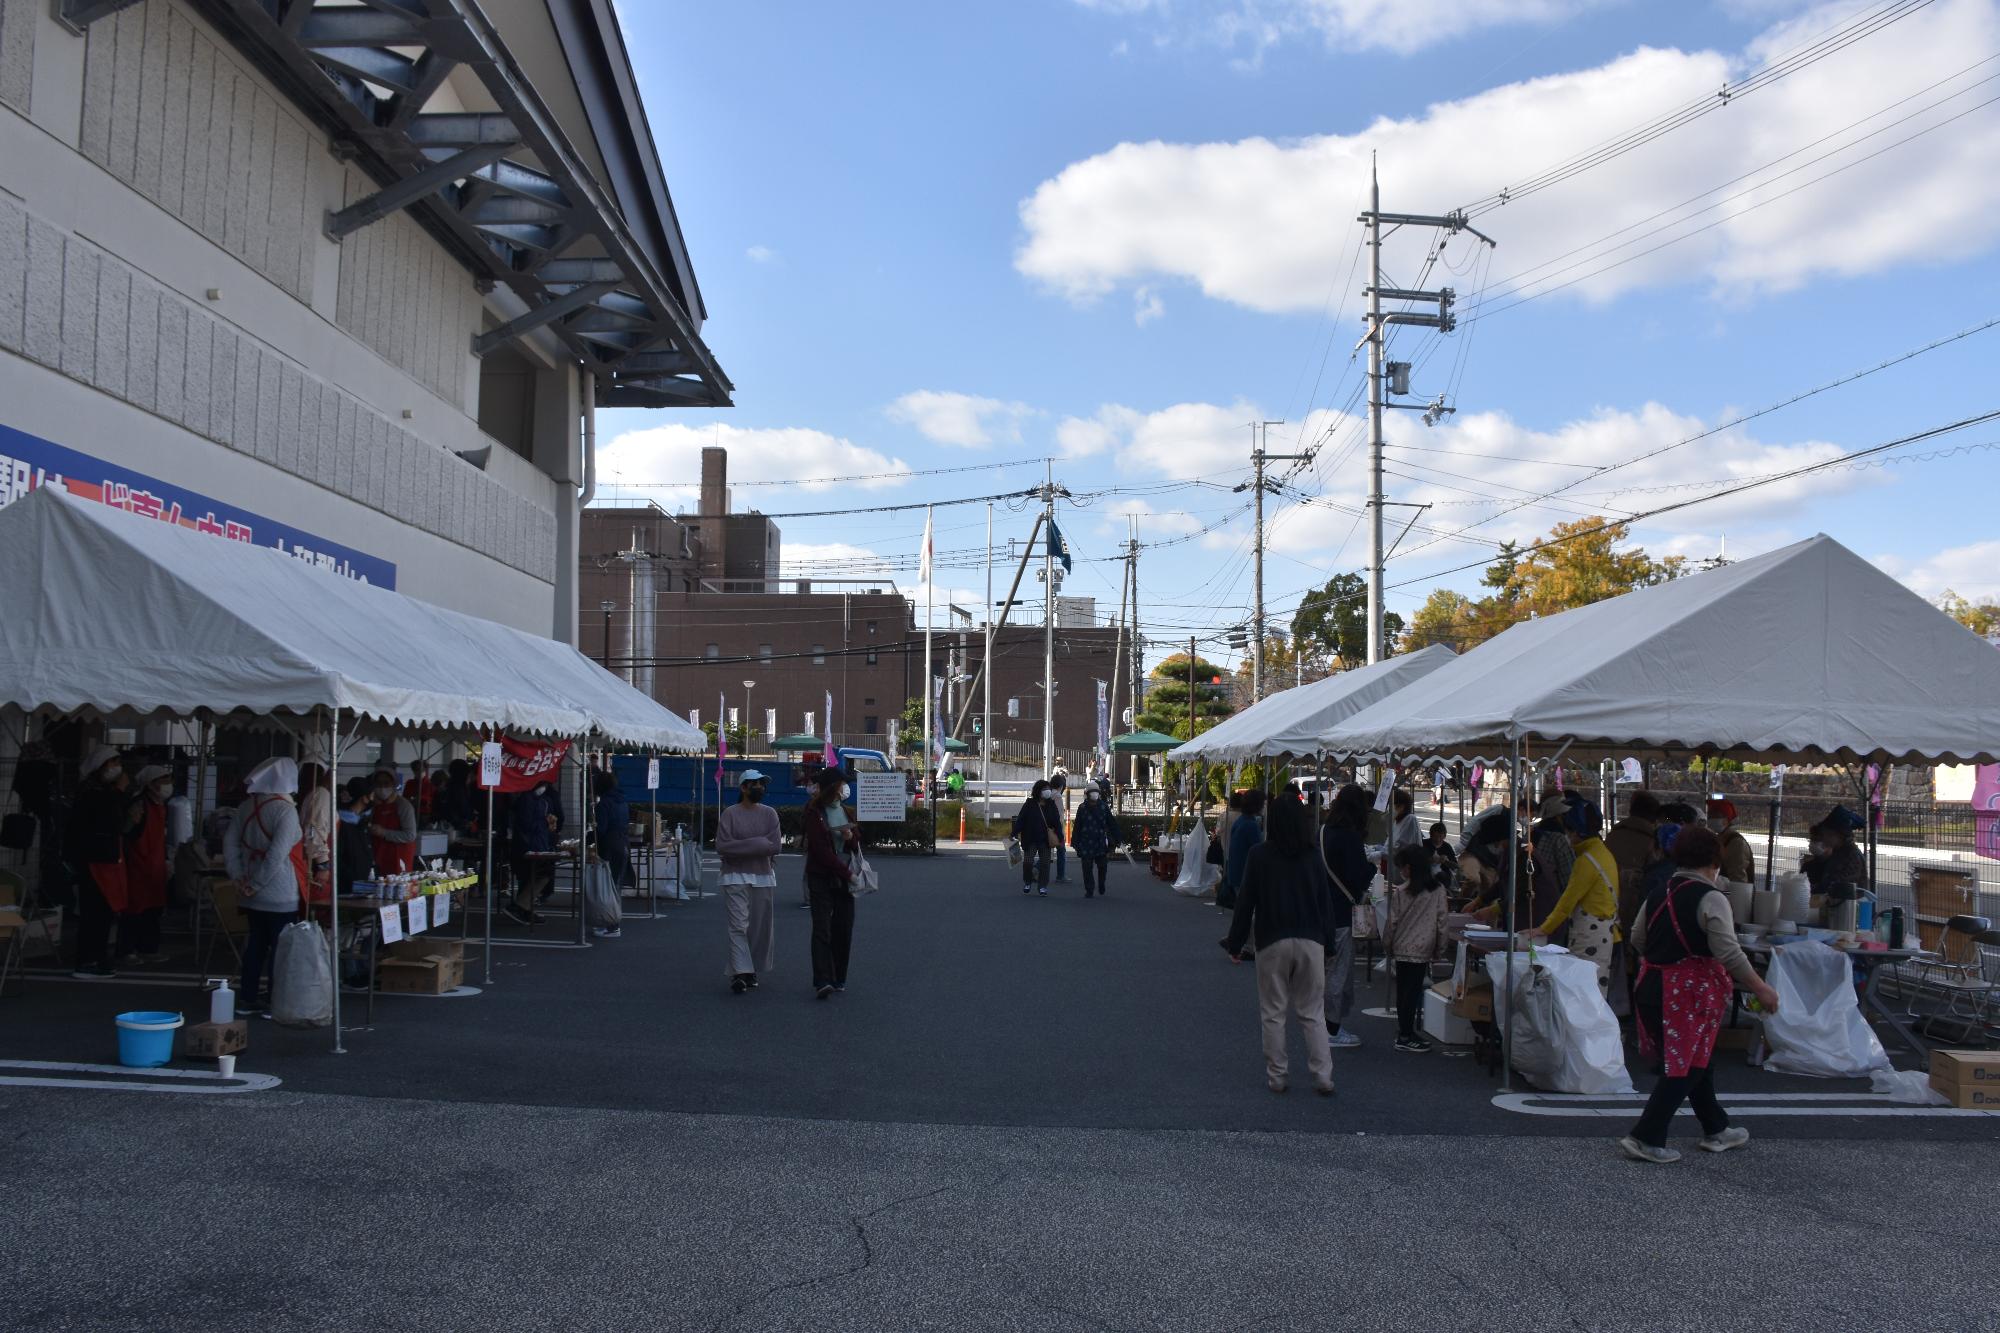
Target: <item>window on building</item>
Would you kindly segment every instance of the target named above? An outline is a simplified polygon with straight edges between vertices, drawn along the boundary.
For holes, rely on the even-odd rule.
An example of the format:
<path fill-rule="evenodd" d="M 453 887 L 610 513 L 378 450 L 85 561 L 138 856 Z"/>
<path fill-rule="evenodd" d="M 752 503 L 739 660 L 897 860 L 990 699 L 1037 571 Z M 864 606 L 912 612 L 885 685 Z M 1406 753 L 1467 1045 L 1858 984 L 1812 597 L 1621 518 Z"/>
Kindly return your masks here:
<path fill-rule="evenodd" d="M 878 654 L 875 649 L 871 648 L 866 652 L 866 664 L 872 666 L 878 664 Z"/>
<path fill-rule="evenodd" d="M 759 644 L 758 653 L 759 658 L 765 662 L 771 662 L 773 655 L 773 647 L 770 643 Z"/>
<path fill-rule="evenodd" d="M 864 706 L 874 706 L 877 702 L 876 697 L 864 697 Z"/>
<path fill-rule="evenodd" d="M 719 644 L 712 642 L 706 645 L 704 656 L 711 659 L 719 658 L 720 654 Z"/>
<path fill-rule="evenodd" d="M 864 729 L 866 734 L 871 735 L 880 734 L 880 720 L 878 715 L 866 715 L 864 719 Z"/>
<path fill-rule="evenodd" d="M 825 649 L 823 644 L 812 644 L 813 665 L 826 665 Z"/>
<path fill-rule="evenodd" d="M 866 623 L 866 631 L 871 637 L 877 633 L 877 627 L 878 621 L 869 619 Z"/>

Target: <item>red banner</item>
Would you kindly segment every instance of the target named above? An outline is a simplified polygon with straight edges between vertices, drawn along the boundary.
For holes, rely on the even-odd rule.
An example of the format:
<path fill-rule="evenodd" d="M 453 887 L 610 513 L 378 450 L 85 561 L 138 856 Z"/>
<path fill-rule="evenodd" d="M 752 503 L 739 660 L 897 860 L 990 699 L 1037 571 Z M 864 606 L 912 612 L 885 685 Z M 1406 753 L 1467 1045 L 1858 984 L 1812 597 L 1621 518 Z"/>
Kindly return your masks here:
<path fill-rule="evenodd" d="M 502 735 L 500 742 L 502 749 L 501 780 L 496 790 L 506 794 L 527 791 L 542 781 L 554 781 L 570 745 L 567 740 L 546 744 L 524 741 Z"/>

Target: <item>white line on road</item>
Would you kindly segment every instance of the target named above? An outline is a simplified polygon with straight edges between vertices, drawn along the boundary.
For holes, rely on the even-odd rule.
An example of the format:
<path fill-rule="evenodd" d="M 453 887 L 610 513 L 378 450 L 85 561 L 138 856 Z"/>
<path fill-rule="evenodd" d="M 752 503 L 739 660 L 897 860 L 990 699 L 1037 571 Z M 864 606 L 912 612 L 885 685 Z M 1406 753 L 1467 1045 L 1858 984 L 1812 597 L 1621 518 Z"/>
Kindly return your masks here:
<path fill-rule="evenodd" d="M 0 1086 L 26 1086 L 176 1094 L 229 1095 L 267 1090 L 280 1086 L 281 1080 L 274 1076 L 240 1072 L 226 1081 L 218 1071 L 161 1069 L 143 1070 L 114 1065 L 16 1060 L 0 1060 L 0 1070 L 39 1070 L 51 1074 L 64 1072 L 118 1075 L 117 1079 L 92 1079 L 0 1074 Z"/>
<path fill-rule="evenodd" d="M 1718 1093 L 1730 1116 L 1793 1117 L 1977 1117 L 2000 1118 L 2000 1111 L 1913 1105 L 1895 1102 L 1885 1094 L 1860 1092 L 1852 1093 Z M 1543 1093 L 1497 1093 L 1492 1100 L 1497 1108 L 1522 1115 L 1553 1117 L 1631 1119 L 1646 1103 L 1645 1095 L 1541 1094 Z M 1682 1107 L 1679 1115 L 1693 1115 L 1692 1108 Z M 1806 1105 L 1774 1105 L 1768 1103 L 1810 1103 Z"/>

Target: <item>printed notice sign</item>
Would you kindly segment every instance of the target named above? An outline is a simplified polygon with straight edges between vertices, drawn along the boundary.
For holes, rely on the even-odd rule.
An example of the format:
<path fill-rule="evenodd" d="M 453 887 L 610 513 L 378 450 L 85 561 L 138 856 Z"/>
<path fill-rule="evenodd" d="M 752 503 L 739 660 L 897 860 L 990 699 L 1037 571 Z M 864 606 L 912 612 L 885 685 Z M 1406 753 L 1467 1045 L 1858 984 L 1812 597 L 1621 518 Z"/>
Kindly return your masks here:
<path fill-rule="evenodd" d="M 411 935 L 421 934 L 429 928 L 429 908 L 430 896 L 421 894 L 407 901 L 408 917 L 408 930 Z"/>
<path fill-rule="evenodd" d="M 394 943 L 402 940 L 404 936 L 401 911 L 398 904 L 382 905 L 378 910 L 381 927 L 382 940 L 386 943 Z"/>
<path fill-rule="evenodd" d="M 504 753 L 502 745 L 496 741 L 483 742 L 481 747 L 480 786 L 484 788 L 494 788 L 501 785 Z"/>
<path fill-rule="evenodd" d="M 907 790 L 902 773 L 893 772 L 859 772 L 854 775 L 856 815 L 858 822 L 902 822 L 906 816 Z"/>

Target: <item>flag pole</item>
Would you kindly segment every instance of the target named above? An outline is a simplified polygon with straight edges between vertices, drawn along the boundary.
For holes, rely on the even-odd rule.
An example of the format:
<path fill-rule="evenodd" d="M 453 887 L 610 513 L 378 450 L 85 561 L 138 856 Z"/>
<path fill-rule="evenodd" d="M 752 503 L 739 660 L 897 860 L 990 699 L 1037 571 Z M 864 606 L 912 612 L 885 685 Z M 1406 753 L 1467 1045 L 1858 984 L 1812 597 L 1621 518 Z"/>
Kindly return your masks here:
<path fill-rule="evenodd" d="M 934 605 L 933 531 L 933 509 L 927 505 L 921 562 L 926 592 L 923 683 L 924 755 L 920 794 L 927 803 L 931 801 L 930 780 L 934 743 L 933 694 L 932 624 Z"/>

